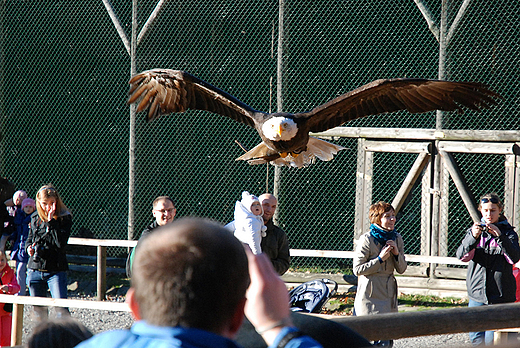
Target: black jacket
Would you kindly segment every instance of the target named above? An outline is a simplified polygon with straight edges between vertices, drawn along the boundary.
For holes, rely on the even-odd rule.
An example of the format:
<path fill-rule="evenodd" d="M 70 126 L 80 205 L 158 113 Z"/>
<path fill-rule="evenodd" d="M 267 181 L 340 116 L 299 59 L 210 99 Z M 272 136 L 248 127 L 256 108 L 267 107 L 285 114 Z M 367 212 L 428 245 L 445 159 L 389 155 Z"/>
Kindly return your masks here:
<path fill-rule="evenodd" d="M 39 247 L 38 253 L 39 259 L 34 260 L 36 254 L 30 257 L 28 263 L 28 268 L 31 269 L 51 272 L 68 271 L 68 264 L 66 256 L 66 247 L 71 230 L 72 222 L 72 218 L 70 214 L 59 217 L 56 219 L 52 219 L 48 222 L 42 221 L 36 211 L 31 216 L 31 224 L 26 246 L 26 248 L 34 243 Z"/>
<path fill-rule="evenodd" d="M 126 262 L 126 273 L 128 278 L 131 278 L 131 274 L 132 272 L 131 270 L 133 261 L 133 257 L 135 249 L 135 247 L 128 255 Z M 141 240 L 159 226 L 156 220 L 148 226 L 142 233 L 140 238 L 139 238 L 137 246 Z"/>
<path fill-rule="evenodd" d="M 283 275 L 288 269 L 290 265 L 290 252 L 288 239 L 286 233 L 279 227 L 273 224 L 272 220 L 269 220 L 266 225 L 267 229 L 266 232 L 266 236 L 262 238 L 261 245 L 262 252 L 266 254 L 270 259 L 276 271 L 279 275 Z"/>
<path fill-rule="evenodd" d="M 520 248 L 517 234 L 507 220 L 504 219 L 495 224 L 501 232 L 500 237 L 494 237 L 490 234 L 484 231 L 477 240 L 473 236 L 470 228 L 467 232 L 463 240 L 456 253 L 458 258 L 464 261 L 469 261 L 466 283 L 467 283 L 468 297 L 478 302 L 489 304 L 515 302 L 516 298 L 516 283 L 512 269 L 513 264 L 520 260 Z"/>

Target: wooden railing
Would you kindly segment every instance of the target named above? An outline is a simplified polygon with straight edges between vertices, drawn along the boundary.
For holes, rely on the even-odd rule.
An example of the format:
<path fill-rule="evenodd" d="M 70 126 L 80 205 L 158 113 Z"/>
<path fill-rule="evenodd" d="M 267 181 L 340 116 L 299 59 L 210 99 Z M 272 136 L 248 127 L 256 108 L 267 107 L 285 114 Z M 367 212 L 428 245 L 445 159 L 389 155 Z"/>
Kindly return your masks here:
<path fill-rule="evenodd" d="M 369 340 L 390 339 L 395 339 L 431 335 L 460 333 L 501 329 L 516 328 L 520 327 L 520 303 L 487 306 L 398 313 L 394 313 L 366 316 L 338 316 L 316 315 L 344 325 L 352 329 Z M 129 308 L 126 303 L 67 299 L 58 299 L 8 295 L 0 294 L 0 303 L 13 303 L 13 320 L 11 346 L 20 345 L 22 340 L 23 317 L 24 305 L 34 305 L 116 311 L 129 312 Z"/>
<path fill-rule="evenodd" d="M 110 246 L 117 247 L 135 247 L 138 241 L 120 240 L 88 239 L 86 238 L 70 238 L 68 244 L 75 245 L 92 246 L 97 248 L 97 259 L 96 263 L 97 279 L 97 300 L 100 301 L 104 300 L 106 295 L 106 248 Z M 354 251 L 330 251 L 316 250 L 290 249 L 290 256 L 320 257 L 337 258 L 354 258 Z M 452 257 L 424 256 L 416 255 L 405 255 L 408 262 L 416 262 L 453 265 L 463 265 L 466 264 L 456 258 Z"/>
<path fill-rule="evenodd" d="M 129 312 L 130 310 L 127 304 L 125 303 L 102 301 L 79 300 L 73 299 L 59 299 L 38 297 L 18 296 L 0 294 L 0 303 L 13 303 L 11 340 L 11 345 L 14 346 L 21 345 L 22 341 L 23 325 L 23 319 L 24 305 L 36 305 L 52 307 L 83 308 L 87 309 L 116 311 Z"/>
<path fill-rule="evenodd" d="M 97 258 L 96 262 L 97 280 L 97 300 L 100 301 L 104 300 L 106 295 L 106 248 L 110 246 L 117 247 L 135 247 L 138 241 L 120 240 L 88 239 L 86 238 L 70 238 L 68 244 L 77 245 L 90 246 L 97 247 Z M 318 250 L 290 249 L 290 256 L 318 257 L 337 258 L 354 258 L 354 251 L 328 251 Z M 465 265 L 465 263 L 453 257 L 426 256 L 414 255 L 406 255 L 407 261 L 433 264 L 456 265 Z"/>

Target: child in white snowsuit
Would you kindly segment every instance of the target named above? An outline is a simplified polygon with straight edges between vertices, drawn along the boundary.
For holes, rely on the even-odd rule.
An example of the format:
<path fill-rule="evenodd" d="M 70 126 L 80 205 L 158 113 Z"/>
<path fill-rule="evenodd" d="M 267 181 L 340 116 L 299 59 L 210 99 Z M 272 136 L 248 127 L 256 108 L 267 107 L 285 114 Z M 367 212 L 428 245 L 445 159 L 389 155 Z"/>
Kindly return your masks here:
<path fill-rule="evenodd" d="M 262 252 L 261 245 L 262 236 L 265 236 L 266 227 L 262 219 L 263 211 L 262 207 L 257 197 L 248 193 L 246 190 L 242 194 L 242 200 L 235 203 L 234 221 L 226 226 L 230 229 L 234 230 L 234 234 L 241 242 L 248 244 L 254 254 L 259 254 Z"/>

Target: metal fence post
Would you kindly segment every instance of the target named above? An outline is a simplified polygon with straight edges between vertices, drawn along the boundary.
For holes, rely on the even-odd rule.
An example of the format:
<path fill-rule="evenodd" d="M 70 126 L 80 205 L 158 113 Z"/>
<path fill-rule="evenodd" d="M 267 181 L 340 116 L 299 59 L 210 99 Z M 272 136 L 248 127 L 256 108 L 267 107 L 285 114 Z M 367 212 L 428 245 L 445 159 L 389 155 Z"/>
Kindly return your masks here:
<path fill-rule="evenodd" d="M 129 141 L 129 182 L 128 187 L 129 191 L 128 204 L 128 239 L 131 240 L 134 238 L 135 218 L 134 206 L 135 186 L 135 148 L 136 108 L 135 103 L 130 106 L 130 118 Z M 138 0 L 133 0 L 132 5 L 132 23 L 131 46 L 130 58 L 131 62 L 131 76 L 137 73 L 136 62 L 137 38 L 137 16 Z"/>
<path fill-rule="evenodd" d="M 277 112 L 283 112 L 283 92 L 282 88 L 283 84 L 283 55 L 284 33 L 283 29 L 284 7 L 284 0 L 279 0 L 279 18 L 278 29 L 277 72 Z M 274 176 L 273 193 L 276 198 L 279 199 L 280 191 L 280 187 L 281 167 L 275 166 Z M 275 210 L 273 221 L 276 225 L 278 222 L 280 208 Z"/>

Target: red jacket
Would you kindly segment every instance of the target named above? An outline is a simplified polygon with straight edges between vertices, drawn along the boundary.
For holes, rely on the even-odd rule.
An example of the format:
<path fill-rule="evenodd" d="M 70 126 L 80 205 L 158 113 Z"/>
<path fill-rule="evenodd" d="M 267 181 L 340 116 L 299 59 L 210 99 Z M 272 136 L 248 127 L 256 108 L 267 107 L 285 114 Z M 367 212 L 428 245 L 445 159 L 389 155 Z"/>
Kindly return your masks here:
<path fill-rule="evenodd" d="M 7 294 L 15 294 L 19 292 L 20 290 L 20 286 L 17 282 L 15 273 L 13 269 L 6 264 L 6 266 L 0 272 L 1 276 L 0 277 L 2 286 L 3 285 L 8 285 L 8 290 Z M 0 316 L 2 316 L 10 314 L 10 312 L 7 312 L 3 309 L 4 305 L 0 303 Z"/>

